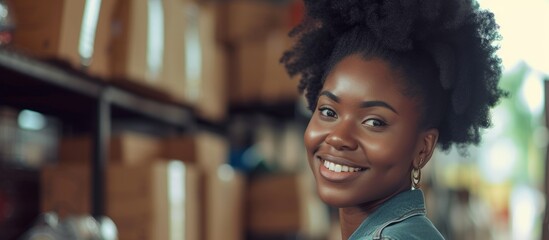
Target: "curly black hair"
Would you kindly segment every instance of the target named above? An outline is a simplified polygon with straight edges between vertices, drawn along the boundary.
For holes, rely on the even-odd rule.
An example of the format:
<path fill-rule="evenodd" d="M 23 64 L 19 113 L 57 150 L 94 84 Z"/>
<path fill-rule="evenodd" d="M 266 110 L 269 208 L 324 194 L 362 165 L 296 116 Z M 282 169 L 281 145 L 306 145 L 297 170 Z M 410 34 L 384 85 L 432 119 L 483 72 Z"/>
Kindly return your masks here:
<path fill-rule="evenodd" d="M 463 149 L 470 144 L 479 144 L 481 137 L 481 129 L 488 128 L 491 124 L 489 110 L 497 104 L 500 98 L 508 94 L 497 86 L 501 75 L 501 59 L 495 54 L 499 46 L 495 44 L 500 38 L 498 27 L 491 12 L 480 9 L 476 2 L 468 0 L 305 0 L 306 14 L 302 22 L 290 32 L 289 36 L 297 39 L 296 44 L 282 56 L 281 60 L 290 75 L 300 75 L 299 92 L 304 92 L 309 104 L 309 108 L 314 111 L 319 92 L 327 75 L 336 64 L 345 57 L 354 54 L 360 54 L 364 59 L 379 58 L 387 62 L 405 78 L 406 88 L 404 94 L 420 99 L 424 105 L 422 127 L 429 128 L 435 127 L 439 130 L 439 146 L 446 151 L 454 144 Z"/>

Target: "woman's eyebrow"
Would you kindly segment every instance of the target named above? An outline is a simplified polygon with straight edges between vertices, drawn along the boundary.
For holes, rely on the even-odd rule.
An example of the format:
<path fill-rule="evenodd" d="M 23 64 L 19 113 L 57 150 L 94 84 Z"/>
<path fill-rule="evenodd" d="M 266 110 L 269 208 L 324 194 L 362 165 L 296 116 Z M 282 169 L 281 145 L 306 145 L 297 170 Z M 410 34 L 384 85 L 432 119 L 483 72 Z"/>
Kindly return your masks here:
<path fill-rule="evenodd" d="M 362 108 L 379 107 L 383 107 L 388 109 L 392 111 L 397 114 L 399 113 L 392 107 L 392 106 L 385 102 L 381 101 L 365 101 L 360 104 L 361 109 Z"/>
<path fill-rule="evenodd" d="M 362 108 L 379 107 L 383 107 L 388 109 L 392 111 L 397 114 L 399 113 L 392 107 L 392 106 L 387 103 L 383 101 L 365 101 L 360 104 L 361 109 Z M 334 102 L 339 103 L 340 100 L 338 96 L 329 91 L 323 91 L 318 95 L 321 96 L 325 96 L 329 98 L 334 101 Z"/>
<path fill-rule="evenodd" d="M 321 96 L 325 96 L 329 98 L 334 101 L 334 102 L 339 103 L 339 97 L 332 93 L 328 91 L 323 91 L 318 95 Z"/>

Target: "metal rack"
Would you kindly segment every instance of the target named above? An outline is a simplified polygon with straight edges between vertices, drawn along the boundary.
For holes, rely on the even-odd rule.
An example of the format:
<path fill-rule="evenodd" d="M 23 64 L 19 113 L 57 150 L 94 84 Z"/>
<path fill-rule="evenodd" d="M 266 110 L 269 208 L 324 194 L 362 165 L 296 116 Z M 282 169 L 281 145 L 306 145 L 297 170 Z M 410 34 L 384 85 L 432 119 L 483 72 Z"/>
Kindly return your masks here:
<path fill-rule="evenodd" d="M 49 62 L 42 61 L 9 51 L 0 49 L 0 103 L 5 105 L 34 110 L 59 117 L 64 121 L 82 124 L 90 127 L 94 134 L 94 155 L 92 159 L 92 187 L 92 215 L 97 216 L 104 215 L 105 170 L 108 153 L 108 139 L 110 139 L 111 123 L 114 114 L 120 113 L 127 114 L 170 126 L 182 130 L 194 128 L 196 124 L 192 110 L 185 106 L 161 98 L 157 98 L 128 89 L 86 74 L 83 72 Z"/>

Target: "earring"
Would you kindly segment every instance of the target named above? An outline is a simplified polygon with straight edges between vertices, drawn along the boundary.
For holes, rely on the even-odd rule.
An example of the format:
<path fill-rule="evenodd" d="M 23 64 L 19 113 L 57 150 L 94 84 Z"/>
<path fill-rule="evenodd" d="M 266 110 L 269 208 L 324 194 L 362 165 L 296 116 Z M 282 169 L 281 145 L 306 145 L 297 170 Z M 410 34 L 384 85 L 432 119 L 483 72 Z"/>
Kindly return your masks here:
<path fill-rule="evenodd" d="M 411 176 L 412 190 L 414 189 L 418 189 L 420 188 L 421 170 L 421 166 L 423 162 L 424 158 L 420 158 L 420 162 L 419 163 L 418 168 L 416 168 L 414 167 L 411 172 Z"/>
<path fill-rule="evenodd" d="M 421 169 L 419 168 L 413 168 L 411 174 L 412 189 L 419 189 L 420 187 L 421 172 Z"/>

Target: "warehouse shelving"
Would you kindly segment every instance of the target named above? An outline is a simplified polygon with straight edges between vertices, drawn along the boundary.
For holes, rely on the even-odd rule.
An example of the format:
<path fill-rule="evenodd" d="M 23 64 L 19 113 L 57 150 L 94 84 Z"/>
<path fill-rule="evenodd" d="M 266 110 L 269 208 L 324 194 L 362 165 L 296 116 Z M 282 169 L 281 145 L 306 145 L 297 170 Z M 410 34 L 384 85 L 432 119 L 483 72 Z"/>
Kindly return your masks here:
<path fill-rule="evenodd" d="M 116 116 L 128 116 L 158 123 L 162 125 L 183 131 L 196 127 L 196 121 L 191 108 L 164 98 L 153 90 L 141 89 L 137 91 L 125 84 L 103 80 L 57 62 L 39 60 L 5 49 L 0 49 L 0 104 L 22 109 L 30 109 L 57 117 L 63 121 L 90 130 L 94 133 L 94 153 L 92 164 L 92 214 L 99 217 L 105 213 L 104 200 L 105 168 L 112 121 Z"/>

